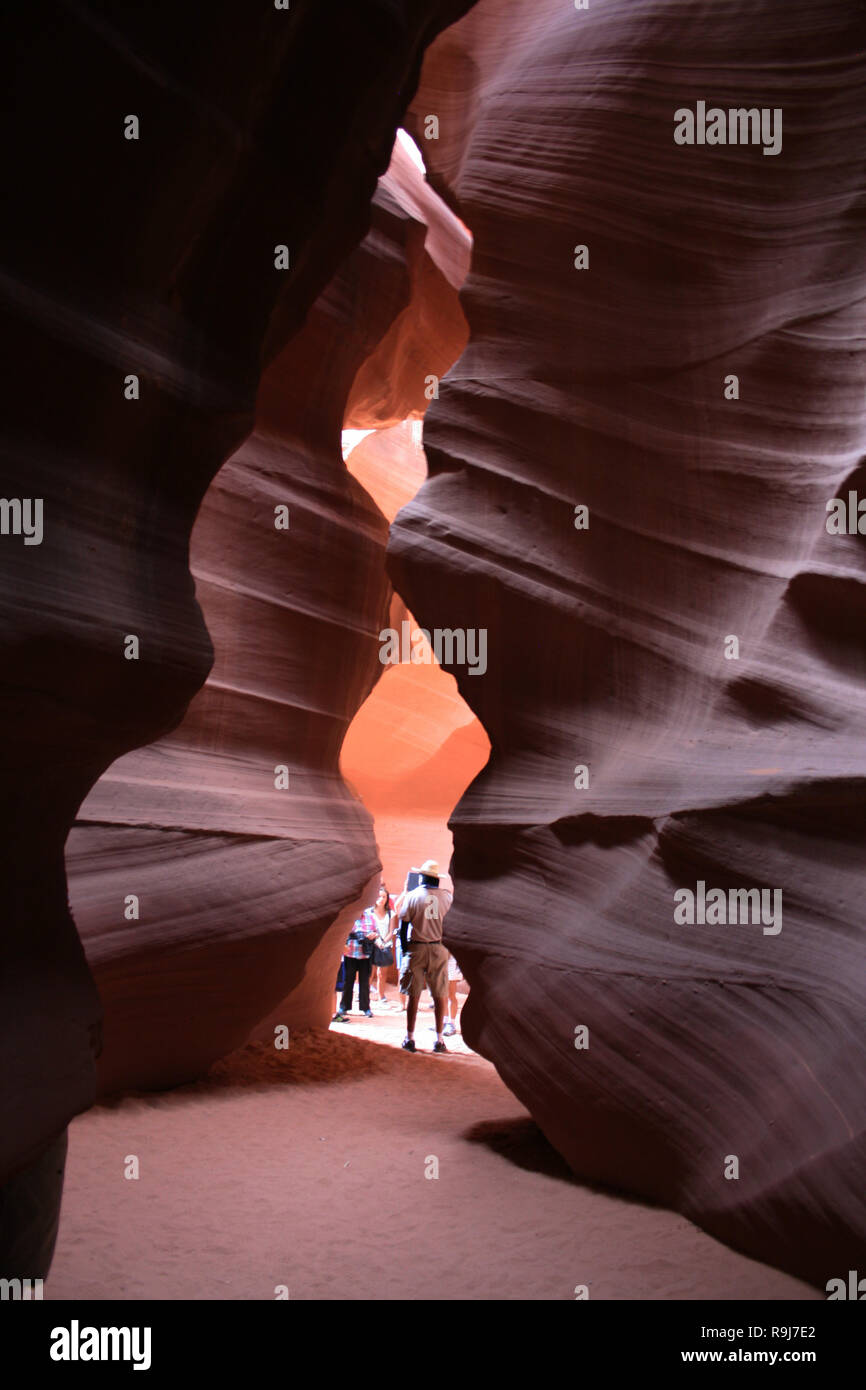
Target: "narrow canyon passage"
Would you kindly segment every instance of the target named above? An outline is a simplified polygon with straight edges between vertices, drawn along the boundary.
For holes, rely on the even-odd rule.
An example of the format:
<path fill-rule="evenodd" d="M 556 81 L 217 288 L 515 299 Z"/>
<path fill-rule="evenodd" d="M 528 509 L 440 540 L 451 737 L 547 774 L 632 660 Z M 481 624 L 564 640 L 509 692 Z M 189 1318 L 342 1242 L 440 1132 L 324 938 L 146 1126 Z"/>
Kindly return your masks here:
<path fill-rule="evenodd" d="M 388 664 L 349 727 L 341 754 L 341 772 L 371 813 L 382 870 L 381 878 L 393 899 L 403 888 L 407 871 L 432 858 L 443 869 L 443 886 L 454 892 L 449 869 L 454 841 L 447 823 L 453 808 L 489 757 L 489 742 L 481 724 L 461 699 L 454 678 L 439 666 L 428 640 L 396 593 L 390 607 L 388 632 L 399 633 L 413 659 Z M 372 496 L 390 522 L 413 497 L 426 476 L 421 419 L 410 419 L 392 427 L 363 434 L 350 430 L 344 431 L 344 456 L 350 471 Z M 405 1015 L 399 1002 L 397 962 L 386 971 L 386 1009 L 400 1010 L 383 1018 L 375 991 L 372 1021 L 357 1015 L 332 1026 L 358 1037 L 399 1046 L 404 1035 Z M 428 1052 L 435 1033 L 431 1014 L 421 1011 L 416 1041 L 420 1049 Z M 456 1019 L 456 1031 L 448 1035 L 447 1051 L 470 1055 Z M 457 1005 L 461 1011 L 469 989 L 462 977 L 457 984 Z M 353 1003 L 359 1008 L 357 989 Z"/>
<path fill-rule="evenodd" d="M 45 1276 L 47 1298 L 357 1299 L 371 1280 L 400 1298 L 780 1299 L 857 1298 L 866 1247 L 863 848 L 865 843 L 866 379 L 862 25 L 850 0 L 335 0 L 99 7 L 63 2 L 13 20 L 9 187 L 0 287 L 7 313 L 0 489 L 0 845 L 0 1285 Z M 434 1055 L 426 1000 L 408 1056 L 393 974 L 388 1008 L 332 1025 L 337 967 L 356 916 L 428 857 L 449 868 L 456 895 L 444 932 L 470 990 L 449 1055 Z M 448 641 L 463 656 L 417 661 L 415 625 Z"/>
<path fill-rule="evenodd" d="M 437 664 L 427 641 L 416 642 L 416 655 L 426 659 L 387 665 L 350 725 L 341 751 L 341 771 L 372 815 L 384 880 L 393 894 L 402 888 L 407 869 L 431 857 L 445 869 L 449 865 L 454 844 L 446 822 L 464 791 L 488 760 L 490 743 L 481 724 L 459 695 L 455 679 Z M 412 420 L 366 435 L 347 452 L 347 467 L 376 502 L 390 523 L 410 500 L 427 475 L 420 435 L 422 420 Z M 413 616 L 396 594 L 387 625 L 399 634 L 405 622 L 409 638 L 419 630 Z"/>
<path fill-rule="evenodd" d="M 592 1298 L 815 1298 L 808 1286 L 721 1246 L 681 1216 L 577 1182 L 487 1060 L 469 1051 L 460 1034 L 448 1040 L 448 1057 L 430 1056 L 432 1012 L 421 1005 L 416 1031 L 419 1053 L 411 1057 L 399 1050 L 406 1018 L 398 1009 L 366 1019 L 356 1012 L 345 1026 L 304 1031 L 299 996 L 320 990 L 324 973 L 334 977 L 346 926 L 346 911 L 315 949 L 300 987 L 254 1030 L 254 1041 L 215 1063 L 206 1079 L 168 1091 L 127 1095 L 102 1103 L 73 1122 L 58 1249 L 46 1289 L 48 1299 L 274 1299 L 283 1287 L 291 1299 L 356 1299 L 369 1282 L 400 1297 L 574 1299 L 582 1289 Z M 446 821 L 463 792 L 487 761 L 490 741 L 448 675 L 433 660 L 387 665 L 347 728 L 339 769 L 370 815 L 383 877 L 396 893 L 408 868 L 430 856 L 448 865 L 453 842 Z M 350 396 L 343 447 L 348 470 L 390 523 L 427 477 L 418 410 L 409 419 L 381 424 L 364 392 L 364 368 Z M 214 681 L 238 690 L 251 684 L 237 616 L 220 645 L 237 650 L 236 675 Z M 198 751 L 216 750 L 233 722 L 218 704 L 197 738 Z M 388 608 L 388 625 L 416 624 L 398 595 Z M 292 1020 L 290 1048 L 274 1051 L 274 1029 Z M 120 1176 L 131 1155 L 141 1162 L 136 1182 Z M 230 466 L 216 494 L 231 498 L 235 476 Z M 203 527 L 197 554 L 207 554 Z M 202 565 L 209 586 L 217 576 Z"/>

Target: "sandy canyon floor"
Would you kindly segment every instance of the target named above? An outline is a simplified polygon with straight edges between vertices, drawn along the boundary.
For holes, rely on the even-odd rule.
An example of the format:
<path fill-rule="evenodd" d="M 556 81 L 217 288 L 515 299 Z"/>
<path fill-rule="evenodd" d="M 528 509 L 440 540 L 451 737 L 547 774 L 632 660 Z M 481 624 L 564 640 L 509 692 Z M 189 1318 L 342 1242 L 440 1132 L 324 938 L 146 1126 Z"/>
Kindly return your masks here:
<path fill-rule="evenodd" d="M 576 1285 L 587 1285 L 591 1299 L 820 1299 L 818 1290 L 726 1248 L 679 1215 L 576 1181 L 487 1061 L 471 1053 L 459 1037 L 448 1039 L 449 1056 L 432 1056 L 431 1012 L 421 1008 L 416 1036 L 419 1053 L 402 1052 L 403 1015 L 396 1011 L 292 1037 L 286 1052 L 254 1044 L 217 1064 L 205 1080 L 166 1093 L 130 1095 L 98 1106 L 72 1123 L 61 1227 L 46 1298 L 85 1300 L 189 1299 L 238 1300 L 274 1299 L 281 1285 L 292 1299 L 574 1299 Z M 138 1180 L 123 1176 L 131 1154 L 139 1158 Z"/>

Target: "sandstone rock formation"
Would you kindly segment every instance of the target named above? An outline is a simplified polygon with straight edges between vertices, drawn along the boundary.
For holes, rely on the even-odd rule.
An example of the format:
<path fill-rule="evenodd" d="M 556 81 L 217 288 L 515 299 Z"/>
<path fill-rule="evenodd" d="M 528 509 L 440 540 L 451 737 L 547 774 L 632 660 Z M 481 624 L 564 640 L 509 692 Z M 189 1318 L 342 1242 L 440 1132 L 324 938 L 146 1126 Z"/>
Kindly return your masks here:
<path fill-rule="evenodd" d="M 388 567 L 402 599 L 425 626 L 487 630 L 487 674 L 453 673 L 492 741 L 492 759 L 453 815 L 457 901 L 448 932 L 472 985 L 465 1028 L 578 1173 L 671 1203 L 737 1246 L 823 1284 L 863 1259 L 863 934 L 857 875 L 862 844 L 862 541 L 825 532 L 825 502 L 863 484 L 862 74 L 855 9 L 843 0 L 739 0 L 695 8 L 672 0 L 482 0 L 430 53 L 411 124 L 437 189 L 474 234 L 473 269 L 462 295 L 471 342 L 431 407 L 425 440 L 432 477 L 395 525 Z M 450 296 L 466 252 L 420 189 L 412 210 L 386 187 L 366 246 L 331 280 L 369 228 L 369 204 L 430 39 L 470 6 L 467 0 L 299 0 L 289 11 L 196 1 L 106 17 L 76 4 L 16 14 L 2 286 L 9 313 L 0 496 L 44 501 L 42 544 L 0 535 L 3 712 L 0 1242 L 27 1277 L 41 1274 L 51 1256 L 66 1121 L 93 1099 L 100 1006 L 67 903 L 63 850 L 68 830 L 73 899 L 108 1009 L 102 1083 L 164 1084 L 195 1073 L 290 991 L 300 1020 L 321 1010 L 338 924 L 326 924 L 376 867 L 368 819 L 338 777 L 339 741 L 375 673 L 374 630 L 388 598 L 380 567 L 385 521 L 338 465 L 339 424 L 382 427 L 424 409 L 424 381 L 460 327 Z M 783 112 L 783 148 L 675 144 L 674 111 L 697 103 Z M 782 891 L 782 929 L 678 924 L 673 894 L 697 885 Z M 450 309 L 423 324 L 402 311 L 441 292 Z M 220 639 L 214 677 L 181 724 L 214 659 L 196 593 Z M 234 453 L 203 506 L 188 571 L 189 533 L 215 472 Z M 286 501 L 289 533 L 273 530 L 273 507 Z M 289 767 L 289 793 L 273 788 L 276 765 Z"/>
<path fill-rule="evenodd" d="M 451 810 L 489 757 L 489 742 L 483 728 L 460 697 L 455 680 L 434 661 L 428 642 L 422 644 L 422 654 L 430 660 L 388 665 L 351 724 L 342 748 L 340 763 L 343 774 L 373 816 L 384 880 L 392 891 L 401 889 L 407 868 L 430 857 L 447 867 L 452 855 L 452 838 L 447 823 Z M 426 474 L 423 452 L 412 436 L 412 421 L 367 435 L 348 457 L 349 470 L 376 500 L 390 521 L 415 493 Z M 387 625 L 399 632 L 408 621 L 410 635 L 418 630 L 414 617 L 395 594 Z"/>
<path fill-rule="evenodd" d="M 399 145 L 374 200 L 372 230 L 315 304 L 303 329 L 268 366 L 258 392 L 255 431 L 221 470 L 205 497 L 192 534 L 190 562 L 199 602 L 216 651 L 213 671 L 176 732 L 119 760 L 97 783 L 81 808 L 67 847 L 71 905 L 105 1009 L 104 1049 L 99 1068 L 101 1089 L 172 1084 L 200 1075 L 213 1060 L 240 1045 L 264 1016 L 292 1028 L 326 1024 L 331 1015 L 337 941 L 359 909 L 357 900 L 380 867 L 369 815 L 342 781 L 337 761 L 348 723 L 383 670 L 377 656 L 392 594 L 383 569 L 387 520 L 344 465 L 339 441 L 350 388 L 364 419 L 387 407 L 406 415 L 423 394 L 424 367 L 443 374 L 466 338 L 455 295 L 443 296 L 441 274 L 427 250 L 423 203 L 457 226 Z M 442 826 L 468 777 L 437 807 Z M 354 381 L 361 367 L 367 393 Z"/>
<path fill-rule="evenodd" d="M 388 570 L 423 625 L 488 629 L 489 671 L 480 680 L 455 667 L 458 687 L 491 736 L 492 760 L 454 811 L 456 905 L 446 932 L 472 985 L 464 1027 L 578 1173 L 672 1204 L 738 1247 L 823 1284 L 864 1259 L 864 918 L 859 879 L 863 848 L 863 540 L 826 534 L 826 500 L 846 493 L 864 449 L 863 68 L 857 16 L 843 0 L 688 7 L 665 0 L 595 0 L 585 12 L 553 0 L 483 0 L 430 49 L 409 121 L 434 185 L 474 232 L 473 265 L 462 296 L 471 342 L 424 421 L 430 479 L 392 527 Z M 783 111 L 783 149 L 675 144 L 674 111 L 696 104 Z M 782 890 L 783 926 L 677 924 L 675 891 L 709 887 Z M 423 139 L 429 115 L 439 116 L 439 140 Z"/>
<path fill-rule="evenodd" d="M 2 631 L 4 922 L 2 934 L 0 1184 L 46 1156 L 69 1118 L 93 1099 L 100 1009 L 66 900 L 63 847 L 73 816 L 94 782 L 118 756 L 175 728 L 208 673 L 213 654 L 186 563 L 191 526 L 210 479 L 251 429 L 262 358 L 274 359 L 369 224 L 369 204 L 430 38 L 469 6 L 467 0 L 341 0 L 326 8 L 301 0 L 288 12 L 226 0 L 183 6 L 122 7 L 110 16 L 73 4 L 15 13 L 5 48 L 13 60 L 5 187 L 13 215 L 3 220 L 3 292 L 7 310 L 2 497 L 43 502 L 42 544 L 25 547 L 22 534 L 0 537 L 0 620 Z M 212 818 L 203 815 L 195 846 L 159 821 L 151 834 L 126 835 L 134 872 L 156 850 L 184 853 L 197 883 L 209 878 L 216 900 L 225 884 L 206 865 Z M 337 756 L 333 712 L 323 708 L 316 729 L 323 767 Z M 84 897 L 93 891 L 91 870 L 119 834 L 109 826 L 86 853 Z M 235 858 L 246 875 L 262 873 L 268 860 L 253 839 Z M 56 1213 L 31 1226 L 30 1249 L 42 1252 Z M 246 459 L 247 478 L 267 483 L 266 455 Z M 269 822 L 262 803 L 250 816 L 251 836 Z M 162 891 L 152 868 L 146 879 L 152 907 Z M 322 598 L 335 604 L 340 594 L 316 574 Z M 139 660 L 123 658 L 129 635 L 139 638 Z M 210 779 L 214 796 L 231 790 L 231 779 Z M 277 268 L 277 246 L 287 247 L 289 271 Z M 181 991 L 194 976 L 176 959 Z M 271 739 L 262 737 L 262 756 L 276 760 Z M 361 863 L 336 869 L 355 882 Z M 256 736 L 256 717 L 246 707 L 247 732 Z M 146 785 L 130 818 L 147 808 Z M 117 889 L 128 887 L 128 875 L 118 866 Z M 154 1068 L 165 1076 L 166 1047 Z M 371 523 L 360 550 L 375 542 Z"/>
<path fill-rule="evenodd" d="M 346 427 L 374 429 L 350 452 L 347 465 L 390 522 L 419 489 L 426 475 L 426 459 L 420 445 L 421 419 L 404 420 L 408 404 L 418 417 L 438 395 L 440 378 L 466 348 L 467 326 L 457 296 L 469 271 L 471 236 L 466 228 L 419 177 L 410 159 L 398 141 L 390 167 L 380 183 L 426 226 L 425 248 L 429 255 L 414 261 L 412 301 L 356 376 L 347 406 Z M 429 643 L 423 642 L 423 661 L 388 666 L 353 721 L 342 748 L 341 769 L 373 815 L 386 883 L 398 890 L 409 866 L 431 856 L 447 866 L 454 847 L 446 819 L 465 788 L 488 759 L 489 739 L 458 693 L 455 680 L 432 659 Z M 398 632 L 407 621 L 410 635 L 417 631 L 415 620 L 398 594 L 394 596 L 387 625 Z"/>

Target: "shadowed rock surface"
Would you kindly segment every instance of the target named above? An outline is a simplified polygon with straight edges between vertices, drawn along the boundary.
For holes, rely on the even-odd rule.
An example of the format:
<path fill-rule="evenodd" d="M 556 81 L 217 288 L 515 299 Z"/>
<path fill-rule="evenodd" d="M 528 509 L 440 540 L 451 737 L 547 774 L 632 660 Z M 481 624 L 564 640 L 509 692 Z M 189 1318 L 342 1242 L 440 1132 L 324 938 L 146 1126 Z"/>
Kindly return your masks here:
<path fill-rule="evenodd" d="M 491 760 L 454 812 L 456 902 L 446 932 L 473 987 L 465 1013 L 466 1040 L 489 1058 L 578 1174 L 667 1202 L 742 1249 L 823 1284 L 864 1258 L 864 960 L 862 870 L 864 840 L 863 539 L 827 535 L 825 501 L 844 494 L 864 449 L 863 25 L 848 3 L 734 3 L 694 9 L 662 0 L 602 0 L 579 12 L 554 0 L 525 5 L 483 0 L 431 48 L 407 126 L 419 141 L 433 183 L 474 232 L 473 267 L 461 296 L 471 340 L 424 421 L 430 479 L 392 527 L 388 571 L 424 626 L 488 628 L 488 673 L 453 672 L 492 740 Z M 783 150 L 676 145 L 673 112 L 701 100 L 723 107 L 782 108 Z M 677 925 L 675 890 L 710 886 L 781 889 L 784 923 L 776 935 L 757 925 Z M 428 113 L 439 114 L 440 140 L 423 139 Z M 739 399 L 724 398 L 727 375 L 739 376 Z M 588 247 L 589 269 L 574 268 L 576 246 Z M 577 506 L 589 507 L 589 529 L 575 529 Z M 576 789 L 576 766 L 587 765 L 589 785 Z M 729 636 L 738 636 L 739 658 L 724 657 Z M 589 1048 L 576 1048 L 578 1026 L 588 1027 Z"/>
<path fill-rule="evenodd" d="M 5 535 L 0 546 L 3 877 L 0 1182 L 28 1167 L 94 1097 L 100 1007 L 66 901 L 63 848 L 69 826 L 93 783 L 117 757 L 176 728 L 214 657 L 188 569 L 189 535 L 199 504 L 216 471 L 250 431 L 263 356 L 276 357 L 345 257 L 366 234 L 375 182 L 388 163 L 396 126 L 415 85 L 424 47 L 438 30 L 468 7 L 464 0 L 340 0 L 326 7 L 300 0 L 287 12 L 227 0 L 178 6 L 159 0 L 147 7 L 55 4 L 14 12 L 3 38 L 12 64 L 5 188 L 14 215 L 4 219 L 1 291 L 6 305 L 2 497 L 44 500 L 44 540 L 36 547 Z M 182 846 L 197 883 L 207 874 L 204 838 Z M 139 637 L 140 660 L 124 660 L 125 637 Z M 140 399 L 123 396 L 127 375 L 139 376 Z M 274 267 L 278 245 L 289 247 L 290 271 Z M 128 114 L 139 120 L 139 140 L 123 138 Z M 362 853 L 340 888 L 364 874 Z M 265 869 L 252 845 L 247 871 Z M 160 827 L 150 849 L 168 842 Z"/>

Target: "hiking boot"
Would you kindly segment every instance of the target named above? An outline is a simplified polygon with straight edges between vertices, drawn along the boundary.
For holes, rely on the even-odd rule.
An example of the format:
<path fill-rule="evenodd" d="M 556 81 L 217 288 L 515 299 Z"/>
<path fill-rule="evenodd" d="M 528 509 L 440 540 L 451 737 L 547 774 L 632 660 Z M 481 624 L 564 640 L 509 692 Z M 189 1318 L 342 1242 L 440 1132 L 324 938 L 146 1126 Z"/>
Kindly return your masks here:
<path fill-rule="evenodd" d="M 416 1051 L 416 1044 L 412 1039 L 405 1038 L 401 1045 L 403 1049 L 413 1053 Z"/>
<path fill-rule="evenodd" d="M 434 1053 L 447 1053 L 447 1048 L 444 1042 L 438 1041 L 434 1043 L 433 1049 L 432 1049 Z"/>

